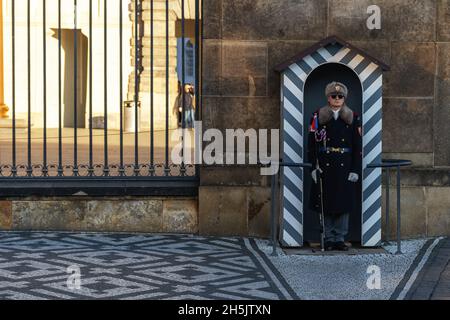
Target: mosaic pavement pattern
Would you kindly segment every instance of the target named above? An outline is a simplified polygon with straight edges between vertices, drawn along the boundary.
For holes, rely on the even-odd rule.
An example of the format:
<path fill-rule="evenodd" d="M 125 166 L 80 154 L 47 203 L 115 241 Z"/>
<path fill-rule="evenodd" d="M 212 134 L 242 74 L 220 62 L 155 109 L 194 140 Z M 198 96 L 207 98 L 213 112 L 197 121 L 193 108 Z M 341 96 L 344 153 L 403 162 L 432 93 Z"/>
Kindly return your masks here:
<path fill-rule="evenodd" d="M 89 233 L 0 232 L 0 299 L 194 299 L 230 299 L 234 300 L 257 299 L 294 299 L 298 298 L 264 254 L 259 250 L 254 240 L 237 238 L 208 238 L 186 235 L 99 234 Z"/>

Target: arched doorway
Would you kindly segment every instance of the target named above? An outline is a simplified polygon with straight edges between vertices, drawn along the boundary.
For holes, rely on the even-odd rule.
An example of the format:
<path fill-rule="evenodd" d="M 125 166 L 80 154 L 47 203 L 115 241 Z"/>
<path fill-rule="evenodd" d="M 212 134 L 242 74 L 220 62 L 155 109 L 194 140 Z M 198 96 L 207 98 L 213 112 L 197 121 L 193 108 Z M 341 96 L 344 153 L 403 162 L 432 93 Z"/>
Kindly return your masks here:
<path fill-rule="evenodd" d="M 316 110 L 326 105 L 325 88 L 327 84 L 333 81 L 338 81 L 346 85 L 350 91 L 347 100 L 347 104 L 351 109 L 359 114 L 362 114 L 362 95 L 363 95 L 361 83 L 359 78 L 352 69 L 342 64 L 336 63 L 328 63 L 320 66 L 311 72 L 306 80 L 304 90 L 304 109 L 305 123 L 309 123 L 312 113 Z M 320 239 L 319 230 L 319 218 L 316 212 L 309 210 L 307 200 L 309 197 L 312 180 L 310 174 L 305 174 L 304 181 L 304 242 L 316 242 Z M 360 243 L 361 239 L 361 178 L 355 187 L 359 190 L 356 194 L 354 210 L 350 216 L 350 228 L 348 240 Z M 305 124 L 304 128 L 304 159 L 306 159 L 307 141 L 309 126 Z M 358 169 L 360 177 L 361 177 L 361 168 Z"/>

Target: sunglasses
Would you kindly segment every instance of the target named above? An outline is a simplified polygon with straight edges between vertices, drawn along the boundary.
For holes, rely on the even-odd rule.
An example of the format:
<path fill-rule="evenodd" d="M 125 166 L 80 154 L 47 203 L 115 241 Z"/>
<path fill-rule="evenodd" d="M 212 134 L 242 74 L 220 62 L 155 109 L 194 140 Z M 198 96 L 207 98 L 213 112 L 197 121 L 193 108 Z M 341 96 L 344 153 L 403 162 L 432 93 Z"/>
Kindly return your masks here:
<path fill-rule="evenodd" d="M 336 95 L 331 95 L 331 98 L 334 99 L 339 99 L 339 100 L 344 98 L 344 96 L 340 94 Z"/>

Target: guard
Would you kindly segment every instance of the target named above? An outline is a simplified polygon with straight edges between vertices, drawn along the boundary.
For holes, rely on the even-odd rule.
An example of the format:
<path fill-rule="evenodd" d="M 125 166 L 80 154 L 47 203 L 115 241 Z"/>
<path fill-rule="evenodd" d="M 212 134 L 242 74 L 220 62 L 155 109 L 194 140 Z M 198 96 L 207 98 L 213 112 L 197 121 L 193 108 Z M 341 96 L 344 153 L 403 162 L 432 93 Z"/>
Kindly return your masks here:
<path fill-rule="evenodd" d="M 329 104 L 314 112 L 311 120 L 308 141 L 308 161 L 313 164 L 311 174 L 314 181 L 310 195 L 310 209 L 323 213 L 323 223 L 324 243 L 325 250 L 336 250 L 347 251 L 349 247 L 343 242 L 348 232 L 350 215 L 355 201 L 356 183 L 359 179 L 359 170 L 361 163 L 361 150 L 362 138 L 360 116 L 345 104 L 348 94 L 348 89 L 343 83 L 333 82 L 326 86 L 325 93 Z"/>

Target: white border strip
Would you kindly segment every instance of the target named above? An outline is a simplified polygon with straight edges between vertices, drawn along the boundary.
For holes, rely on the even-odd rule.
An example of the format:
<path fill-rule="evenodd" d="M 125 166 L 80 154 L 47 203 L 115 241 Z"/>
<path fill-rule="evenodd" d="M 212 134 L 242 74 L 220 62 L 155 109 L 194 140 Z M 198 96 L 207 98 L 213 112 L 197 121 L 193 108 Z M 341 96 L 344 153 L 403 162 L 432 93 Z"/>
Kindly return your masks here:
<path fill-rule="evenodd" d="M 444 237 L 440 237 L 436 239 L 435 239 L 433 243 L 430 245 L 419 263 L 416 268 L 411 275 L 411 276 L 400 293 L 397 298 L 397 300 L 404 300 L 405 297 L 408 292 L 422 269 L 431 253 L 436 246 L 443 238 Z"/>
<path fill-rule="evenodd" d="M 249 239 L 245 237 L 244 242 L 247 248 L 254 256 L 259 262 L 269 276 L 273 282 L 275 286 L 277 286 L 281 293 L 285 296 L 287 300 L 293 300 L 295 299 L 287 290 L 273 273 L 269 266 L 267 266 L 267 265 L 263 258 L 255 250 L 250 243 Z M 255 245 L 258 246 L 257 242 Z"/>

